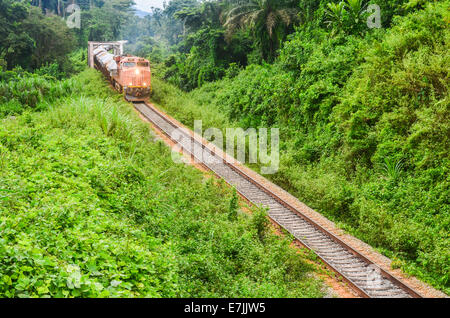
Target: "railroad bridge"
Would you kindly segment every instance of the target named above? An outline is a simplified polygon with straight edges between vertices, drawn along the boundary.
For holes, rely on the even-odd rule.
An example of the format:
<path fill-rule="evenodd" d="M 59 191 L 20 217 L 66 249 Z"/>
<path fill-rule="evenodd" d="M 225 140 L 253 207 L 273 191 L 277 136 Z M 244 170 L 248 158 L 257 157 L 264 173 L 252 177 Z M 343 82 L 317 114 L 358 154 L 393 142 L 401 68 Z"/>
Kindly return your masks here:
<path fill-rule="evenodd" d="M 104 42 L 100 42 L 90 41 L 88 43 L 88 64 L 90 68 L 94 68 L 94 56 L 93 51 L 96 49 L 101 46 L 109 47 L 109 49 L 113 50 L 113 54 L 116 55 L 123 55 L 123 45 L 129 41 Z"/>

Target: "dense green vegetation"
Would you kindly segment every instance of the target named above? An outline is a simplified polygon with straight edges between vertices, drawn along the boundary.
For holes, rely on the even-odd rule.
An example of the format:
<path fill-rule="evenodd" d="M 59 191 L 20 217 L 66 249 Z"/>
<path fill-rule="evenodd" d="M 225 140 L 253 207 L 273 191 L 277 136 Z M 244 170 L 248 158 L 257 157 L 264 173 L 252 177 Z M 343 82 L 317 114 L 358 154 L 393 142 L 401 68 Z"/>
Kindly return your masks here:
<path fill-rule="evenodd" d="M 0 0 L 0 119 L 1 152 L 0 221 L 7 225 L 0 238 L 7 241 L 0 250 L 11 259 L 3 264 L 12 275 L 0 282 L 0 292 L 7 296 L 48 294 L 59 295 L 75 282 L 81 287 L 70 289 L 70 295 L 249 296 L 320 295 L 314 281 L 303 278 L 307 268 L 301 263 L 295 269 L 285 243 L 256 234 L 258 218 L 248 218 L 241 214 L 233 221 L 235 198 L 224 188 L 219 189 L 188 169 L 169 165 L 167 150 L 147 140 L 143 126 L 104 88 L 92 93 L 87 86 L 99 80 L 89 73 L 68 80 L 68 76 L 83 70 L 87 40 L 128 40 L 127 51 L 152 60 L 154 101 L 188 125 L 201 118 L 204 128 L 251 127 L 279 127 L 281 132 L 281 165 L 278 173 L 268 177 L 294 195 L 394 260 L 392 264 L 448 293 L 450 289 L 449 194 L 449 41 L 450 1 L 416 0 L 229 0 L 217 1 L 173 0 L 144 18 L 134 17 L 131 0 L 78 0 L 81 7 L 81 28 L 69 30 L 60 18 L 69 1 L 44 0 L 22 1 Z M 153 273 L 156 278 L 151 282 L 138 282 L 142 275 L 128 272 L 118 255 L 125 255 L 137 267 Z M 380 7 L 380 28 L 368 28 L 374 3 Z M 87 233 L 99 235 L 66 247 L 65 243 Z M 38 231 L 39 226 L 62 230 L 50 238 Z M 99 271 L 92 255 L 99 253 L 108 267 Z M 260 274 L 274 263 L 283 270 Z M 143 250 L 155 263 L 136 255 Z M 52 252 L 43 258 L 37 257 L 42 249 Z M 130 239 L 126 245 L 117 238 L 121 235 Z M 43 150 L 45 146 L 52 151 L 50 157 Z M 43 11 L 56 13 L 45 17 Z M 212 215 L 218 223 L 209 222 Z M 105 242 L 101 247 L 94 240 Z"/>
<path fill-rule="evenodd" d="M 346 30 L 318 28 L 312 23 L 299 28 L 284 44 L 274 64 L 252 65 L 222 80 L 204 85 L 188 94 L 174 91 L 173 87 L 159 80 L 154 81 L 154 100 L 179 119 L 192 127 L 193 120 L 204 119 L 203 127 L 281 127 L 281 168 L 277 174 L 269 177 L 278 184 L 349 231 L 394 259 L 393 264 L 449 293 L 450 254 L 449 245 L 449 170 L 450 128 L 448 87 L 449 83 L 449 2 L 445 1 L 413 9 L 405 17 L 394 17 L 391 27 L 385 30 L 373 30 L 363 35 Z"/>
<path fill-rule="evenodd" d="M 312 29 L 323 32 L 330 36 L 341 36 L 348 35 L 362 37 L 375 33 L 367 26 L 368 19 L 373 22 L 371 5 L 377 5 L 380 9 L 380 28 L 390 28 L 395 15 L 404 15 L 424 7 L 430 0 L 382 0 L 378 1 L 364 0 L 323 1 L 309 0 L 231 0 L 218 1 L 172 0 L 162 9 L 153 8 L 153 13 L 143 19 L 131 18 L 128 25 L 124 27 L 122 37 L 130 42 L 128 49 L 137 54 L 146 56 L 158 64 L 163 59 L 166 68 L 162 76 L 167 81 L 187 91 L 197 88 L 208 82 L 218 80 L 252 64 L 272 63 L 278 55 L 284 41 L 296 30 Z"/>
<path fill-rule="evenodd" d="M 0 297 L 79 297 L 321 297 L 321 283 L 308 274 L 312 270 L 289 245 L 289 241 L 269 233 L 263 211 L 253 210 L 251 215 L 242 213 L 238 207 L 236 194 L 222 183 L 213 178 L 206 179 L 192 167 L 173 164 L 169 150 L 163 143 L 154 141 L 149 129 L 120 97 L 110 89 L 97 72 L 87 71 L 72 79 L 64 97 L 54 100 L 51 92 L 60 90 L 59 84 L 51 84 L 38 104 L 45 104 L 38 113 L 24 104 L 25 111 L 22 115 L 0 118 Z M 50 106 L 46 100 L 47 96 L 53 100 Z"/>
<path fill-rule="evenodd" d="M 60 72 L 69 73 L 73 71 L 71 66 L 68 62 L 67 56 L 75 47 L 75 38 L 72 32 L 60 18 L 56 16 L 46 17 L 38 8 L 32 7 L 24 1 L 2 0 L 0 2 L 0 73 L 2 69 L 11 69 L 15 67 L 21 67 L 28 70 L 34 70 L 43 67 L 48 67 L 53 64 L 58 68 Z"/>
<path fill-rule="evenodd" d="M 130 0 L 79 0 L 75 2 L 68 0 L 0 0 L 0 71 L 4 69 L 11 70 L 18 67 L 32 72 L 41 69 L 41 73 L 45 73 L 50 70 L 53 75 L 58 74 L 58 78 L 68 77 L 79 70 L 69 57 L 74 50 L 82 49 L 85 55 L 88 40 L 101 41 L 108 41 L 117 40 L 121 37 L 123 26 L 131 20 L 133 16 L 132 6 L 134 2 Z M 82 10 L 79 14 L 80 29 L 75 23 L 75 12 L 67 11 L 72 3 L 76 3 Z M 68 24 L 69 19 L 73 25 Z"/>

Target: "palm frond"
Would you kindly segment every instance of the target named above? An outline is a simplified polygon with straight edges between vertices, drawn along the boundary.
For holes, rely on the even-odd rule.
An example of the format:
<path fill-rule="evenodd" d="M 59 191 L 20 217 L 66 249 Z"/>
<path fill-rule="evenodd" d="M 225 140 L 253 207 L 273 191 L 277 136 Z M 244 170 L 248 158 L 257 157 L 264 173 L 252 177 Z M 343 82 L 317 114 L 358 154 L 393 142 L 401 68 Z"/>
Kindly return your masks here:
<path fill-rule="evenodd" d="M 258 9 L 258 6 L 254 4 L 247 4 L 249 5 L 244 5 L 233 8 L 226 13 L 226 17 L 227 19 L 236 15 L 242 14 L 242 13 L 254 11 L 256 9 Z"/>
<path fill-rule="evenodd" d="M 272 38 L 273 32 L 277 24 L 277 21 L 279 17 L 276 13 L 272 12 L 270 12 L 267 17 L 266 20 L 266 25 L 268 33 L 269 33 L 269 37 Z"/>
<path fill-rule="evenodd" d="M 300 12 L 296 9 L 292 8 L 287 8 L 289 9 L 281 9 L 277 11 L 277 13 L 280 18 L 283 22 L 285 24 L 289 26 L 290 25 L 295 22 L 299 20 L 298 12 Z"/>
<path fill-rule="evenodd" d="M 346 0 L 347 2 L 346 6 L 348 7 L 355 16 L 359 15 L 363 9 L 363 0 Z"/>

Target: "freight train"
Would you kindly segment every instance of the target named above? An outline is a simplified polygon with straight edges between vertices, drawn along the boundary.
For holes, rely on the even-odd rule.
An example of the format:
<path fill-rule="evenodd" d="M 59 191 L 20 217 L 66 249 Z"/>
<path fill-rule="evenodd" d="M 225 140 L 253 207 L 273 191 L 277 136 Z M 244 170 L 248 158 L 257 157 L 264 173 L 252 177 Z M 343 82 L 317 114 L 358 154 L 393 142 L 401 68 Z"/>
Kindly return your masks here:
<path fill-rule="evenodd" d="M 152 91 L 151 82 L 151 71 L 149 61 L 143 58 L 127 55 L 114 55 L 108 52 L 108 46 L 101 46 L 93 51 L 95 68 L 102 72 L 115 88 L 118 91 L 123 94 L 126 100 L 131 101 L 144 101 L 150 96 Z"/>

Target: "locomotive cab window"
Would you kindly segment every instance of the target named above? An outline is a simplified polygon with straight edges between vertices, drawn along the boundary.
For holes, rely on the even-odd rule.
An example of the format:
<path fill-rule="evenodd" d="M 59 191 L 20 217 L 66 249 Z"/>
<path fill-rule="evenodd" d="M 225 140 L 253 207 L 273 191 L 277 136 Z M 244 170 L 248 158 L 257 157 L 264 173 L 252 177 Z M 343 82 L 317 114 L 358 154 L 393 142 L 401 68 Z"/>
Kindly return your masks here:
<path fill-rule="evenodd" d="M 136 67 L 136 63 L 132 62 L 125 62 L 121 65 L 123 65 L 123 67 L 128 68 Z"/>
<path fill-rule="evenodd" d="M 148 67 L 149 66 L 148 62 L 139 62 L 136 64 L 140 67 Z"/>

